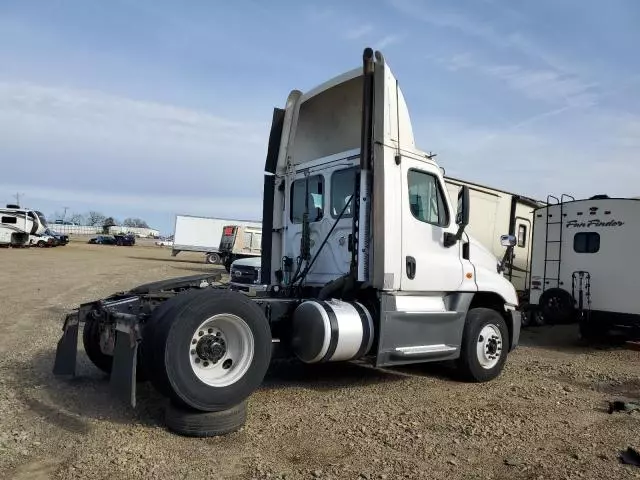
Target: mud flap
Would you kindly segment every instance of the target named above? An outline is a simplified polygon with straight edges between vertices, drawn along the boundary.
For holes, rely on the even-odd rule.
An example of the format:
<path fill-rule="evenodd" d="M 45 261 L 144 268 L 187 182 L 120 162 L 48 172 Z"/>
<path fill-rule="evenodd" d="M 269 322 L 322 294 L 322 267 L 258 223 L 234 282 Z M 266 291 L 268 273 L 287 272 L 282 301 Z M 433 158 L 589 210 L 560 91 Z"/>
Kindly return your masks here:
<path fill-rule="evenodd" d="M 63 329 L 63 334 L 58 342 L 57 347 L 53 370 L 54 375 L 66 375 L 75 376 L 76 372 L 77 347 L 79 324 L 79 316 L 77 312 L 67 315 Z"/>
<path fill-rule="evenodd" d="M 115 344 L 113 352 L 113 359 L 112 370 L 110 376 L 110 387 L 113 395 L 128 403 L 134 408 L 136 407 L 136 374 L 138 347 L 139 343 L 135 335 L 132 335 L 130 330 L 124 331 L 117 327 Z"/>

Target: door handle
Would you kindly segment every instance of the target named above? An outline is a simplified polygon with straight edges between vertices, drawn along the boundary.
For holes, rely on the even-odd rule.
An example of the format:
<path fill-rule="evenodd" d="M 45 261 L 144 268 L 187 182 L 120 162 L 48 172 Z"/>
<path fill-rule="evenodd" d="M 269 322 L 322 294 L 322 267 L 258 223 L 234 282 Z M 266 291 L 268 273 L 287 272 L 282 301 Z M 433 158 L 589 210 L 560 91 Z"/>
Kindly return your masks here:
<path fill-rule="evenodd" d="M 408 256 L 406 258 L 406 267 L 407 277 L 410 279 L 414 279 L 416 271 L 416 261 L 414 257 Z"/>

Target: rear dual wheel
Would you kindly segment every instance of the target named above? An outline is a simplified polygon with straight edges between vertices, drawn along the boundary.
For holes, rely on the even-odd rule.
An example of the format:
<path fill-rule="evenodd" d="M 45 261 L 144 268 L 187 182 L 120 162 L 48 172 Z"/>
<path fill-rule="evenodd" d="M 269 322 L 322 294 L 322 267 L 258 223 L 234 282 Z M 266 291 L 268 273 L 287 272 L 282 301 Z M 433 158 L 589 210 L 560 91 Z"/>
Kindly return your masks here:
<path fill-rule="evenodd" d="M 149 372 L 152 383 L 178 406 L 205 412 L 212 412 L 228 410 L 244 401 L 261 383 L 268 368 L 271 356 L 271 335 L 270 328 L 262 310 L 245 295 L 235 292 L 204 289 L 177 296 L 163 305 L 163 310 L 154 315 L 146 325 L 143 343 L 145 369 Z"/>

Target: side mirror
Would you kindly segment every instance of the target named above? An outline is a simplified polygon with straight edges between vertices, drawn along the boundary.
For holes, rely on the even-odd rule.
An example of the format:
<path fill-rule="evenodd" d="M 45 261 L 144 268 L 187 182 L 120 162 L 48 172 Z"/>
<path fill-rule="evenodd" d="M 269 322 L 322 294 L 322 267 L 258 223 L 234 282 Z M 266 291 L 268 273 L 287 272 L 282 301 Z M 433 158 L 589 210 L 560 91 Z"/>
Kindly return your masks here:
<path fill-rule="evenodd" d="M 502 235 L 500 238 L 500 242 L 503 247 L 513 247 L 516 245 L 517 241 L 516 237 L 513 235 Z"/>
<path fill-rule="evenodd" d="M 458 194 L 458 203 L 456 217 L 456 223 L 460 228 L 464 229 L 469 223 L 469 212 L 470 208 L 469 193 L 469 187 L 465 185 L 460 190 Z"/>

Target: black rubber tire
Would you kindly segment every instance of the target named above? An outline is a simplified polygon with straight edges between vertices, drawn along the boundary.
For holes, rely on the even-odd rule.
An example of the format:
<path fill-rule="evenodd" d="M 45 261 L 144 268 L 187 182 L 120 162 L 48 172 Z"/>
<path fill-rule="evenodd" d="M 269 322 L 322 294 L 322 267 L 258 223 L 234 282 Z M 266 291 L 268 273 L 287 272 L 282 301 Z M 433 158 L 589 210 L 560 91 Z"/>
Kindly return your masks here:
<path fill-rule="evenodd" d="M 221 263 L 221 259 L 220 255 L 214 252 L 206 254 L 205 259 L 205 263 L 209 264 L 216 265 Z"/>
<path fill-rule="evenodd" d="M 544 291 L 539 300 L 539 308 L 547 324 L 565 324 L 575 319 L 574 301 L 570 293 L 560 288 L 552 288 Z"/>
<path fill-rule="evenodd" d="M 170 387 L 166 381 L 166 377 L 163 373 L 163 356 L 157 357 L 157 349 L 154 347 L 156 334 L 160 328 L 159 325 L 164 322 L 171 322 L 175 317 L 173 312 L 191 299 L 196 294 L 200 292 L 199 290 L 188 290 L 165 301 L 160 305 L 154 309 L 150 317 L 144 325 L 140 347 L 141 355 L 141 367 L 144 371 L 146 376 L 157 390 L 165 396 L 170 397 L 172 392 Z M 168 320 L 163 320 L 166 315 L 170 316 Z"/>
<path fill-rule="evenodd" d="M 272 348 L 272 341 L 270 327 L 262 310 L 248 297 L 241 293 L 225 290 L 204 289 L 193 293 L 189 299 L 169 310 L 155 322 L 151 346 L 155 364 L 152 380 L 159 391 L 168 391 L 170 397 L 177 405 L 208 412 L 225 410 L 245 400 L 262 382 L 270 363 Z M 189 356 L 185 352 L 197 327 L 205 320 L 213 315 L 227 313 L 236 315 L 246 322 L 253 336 L 254 348 L 253 357 L 246 373 L 233 384 L 222 387 L 212 387 L 199 380 L 192 369 Z"/>
<path fill-rule="evenodd" d="M 83 343 L 84 349 L 88 357 L 94 365 L 105 373 L 110 374 L 112 367 L 112 357 L 103 353 L 100 348 L 99 341 L 100 334 L 99 329 L 99 321 L 89 318 L 87 318 L 84 325 L 83 332 Z"/>
<path fill-rule="evenodd" d="M 105 373 L 110 374 L 112 369 L 113 357 L 102 353 L 99 343 L 100 332 L 99 329 L 99 321 L 88 317 L 84 324 L 83 333 L 83 346 L 88 357 L 94 365 Z M 149 378 L 143 368 L 142 355 L 141 349 L 139 345 L 138 350 L 136 370 L 136 382 L 144 382 Z"/>
<path fill-rule="evenodd" d="M 457 362 L 459 372 L 463 380 L 471 382 L 484 382 L 489 381 L 499 376 L 502 371 L 508 355 L 509 347 L 509 333 L 505 320 L 497 311 L 487 308 L 473 308 L 467 313 L 461 346 L 461 353 Z M 501 354 L 498 362 L 492 369 L 487 369 L 482 367 L 477 357 L 476 348 L 476 344 L 482 328 L 489 324 L 493 324 L 499 329 L 502 337 Z"/>
<path fill-rule="evenodd" d="M 244 401 L 228 409 L 215 412 L 204 412 L 187 409 L 169 402 L 165 410 L 165 425 L 171 431 L 180 435 L 191 437 L 211 437 L 223 435 L 238 431 L 246 422 L 247 417 L 248 403 L 246 399 Z"/>
<path fill-rule="evenodd" d="M 43 241 L 43 240 L 39 240 L 41 241 L 38 241 L 36 245 L 38 246 L 36 247 L 42 248 L 46 247 L 46 242 Z"/>

